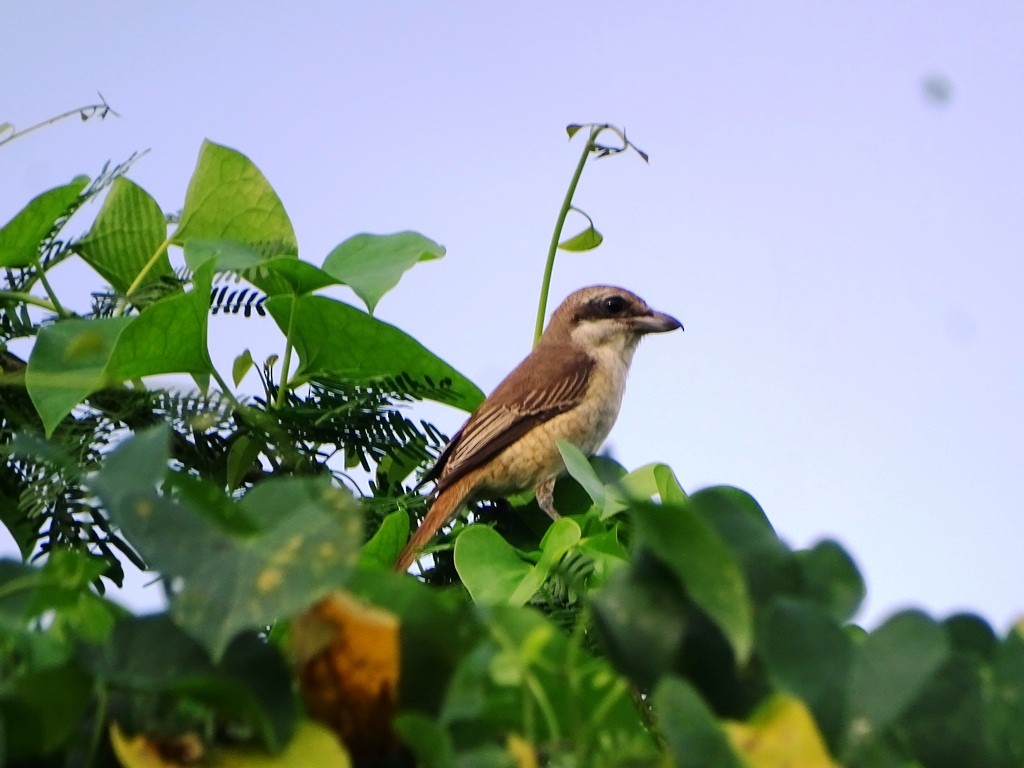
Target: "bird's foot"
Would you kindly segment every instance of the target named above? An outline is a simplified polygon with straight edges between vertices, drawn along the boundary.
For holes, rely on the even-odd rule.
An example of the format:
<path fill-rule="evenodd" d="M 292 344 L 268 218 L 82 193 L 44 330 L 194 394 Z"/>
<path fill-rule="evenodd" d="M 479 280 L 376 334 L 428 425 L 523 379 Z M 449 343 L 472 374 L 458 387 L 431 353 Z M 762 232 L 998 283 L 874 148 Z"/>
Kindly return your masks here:
<path fill-rule="evenodd" d="M 556 478 L 552 477 L 538 483 L 535 490 L 535 494 L 539 507 L 553 520 L 558 520 L 561 516 L 554 507 L 553 494 Z"/>

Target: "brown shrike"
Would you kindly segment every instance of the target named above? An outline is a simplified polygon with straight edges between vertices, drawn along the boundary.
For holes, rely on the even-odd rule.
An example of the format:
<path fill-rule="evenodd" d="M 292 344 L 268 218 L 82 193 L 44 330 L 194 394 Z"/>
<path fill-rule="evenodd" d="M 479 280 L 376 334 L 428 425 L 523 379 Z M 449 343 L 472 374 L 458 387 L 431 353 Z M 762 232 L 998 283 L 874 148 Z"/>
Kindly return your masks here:
<path fill-rule="evenodd" d="M 681 329 L 683 325 L 673 317 L 650 308 L 640 297 L 619 287 L 593 286 L 573 292 L 555 311 L 537 346 L 498 386 L 449 442 L 424 480 L 436 480 L 433 502 L 426 516 L 394 564 L 395 571 L 406 571 L 437 530 L 450 520 L 464 503 L 477 498 L 500 497 L 534 487 L 539 506 L 553 518 L 557 518 L 552 496 L 555 480 L 565 467 L 556 443 L 561 438 L 577 446 L 585 455 L 592 455 L 603 443 L 618 416 L 628 371 L 638 342 L 643 335 Z"/>

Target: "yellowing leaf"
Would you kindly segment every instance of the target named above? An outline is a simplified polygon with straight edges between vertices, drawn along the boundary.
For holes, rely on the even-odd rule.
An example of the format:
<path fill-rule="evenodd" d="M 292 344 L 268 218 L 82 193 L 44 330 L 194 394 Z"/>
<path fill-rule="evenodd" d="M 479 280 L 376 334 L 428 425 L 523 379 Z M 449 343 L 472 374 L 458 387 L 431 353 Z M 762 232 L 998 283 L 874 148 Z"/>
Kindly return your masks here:
<path fill-rule="evenodd" d="M 515 733 L 510 733 L 507 739 L 506 745 L 508 753 L 513 759 L 517 768 L 537 768 L 538 764 L 536 753 L 529 741 Z"/>
<path fill-rule="evenodd" d="M 396 742 L 391 725 L 397 701 L 400 652 L 397 619 L 391 614 L 359 602 L 345 593 L 337 592 L 293 620 L 291 640 L 292 652 L 298 662 L 300 685 L 307 710 L 313 718 L 329 727 L 340 737 L 357 760 L 379 758 L 389 752 Z"/>
<path fill-rule="evenodd" d="M 298 723 L 294 736 L 281 754 L 275 755 L 247 750 L 234 749 L 218 751 L 218 758 L 212 762 L 212 768 L 308 768 L 312 766 L 330 766 L 334 768 L 349 768 L 352 764 L 348 753 L 332 732 L 323 726 L 307 721 Z"/>
<path fill-rule="evenodd" d="M 799 699 L 778 693 L 758 709 L 748 723 L 727 722 L 725 726 L 731 745 L 744 759 L 749 768 L 789 768 L 794 765 L 803 768 L 838 768 L 838 764 L 833 761 L 809 711 Z"/>

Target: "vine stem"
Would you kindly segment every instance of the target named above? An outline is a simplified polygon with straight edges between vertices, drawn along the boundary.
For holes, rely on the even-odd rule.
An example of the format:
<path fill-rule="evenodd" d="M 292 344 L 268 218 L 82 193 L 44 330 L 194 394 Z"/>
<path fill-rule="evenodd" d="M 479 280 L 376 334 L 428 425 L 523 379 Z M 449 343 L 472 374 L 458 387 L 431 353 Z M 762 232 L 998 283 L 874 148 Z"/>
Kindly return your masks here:
<path fill-rule="evenodd" d="M 42 299 L 25 292 L 13 291 L 0 291 L 0 300 L 10 299 L 16 301 L 40 307 L 56 313 L 60 314 L 58 307 L 46 299 Z"/>
<path fill-rule="evenodd" d="M 100 93 L 101 103 L 88 105 L 74 109 L 35 124 L 19 131 L 15 130 L 8 124 L 4 125 L 10 127 L 10 132 L 0 137 L 0 146 L 40 129 L 79 114 L 86 121 L 99 112 L 101 121 L 109 114 L 119 117 L 118 113 L 109 106 Z"/>
<path fill-rule="evenodd" d="M 171 242 L 172 238 L 169 235 L 160 245 L 141 270 L 125 293 L 126 298 L 131 296 L 140 286 L 148 274 L 153 268 L 161 256 L 165 254 Z M 127 300 L 121 309 L 121 316 L 127 312 L 128 306 Z"/>
<path fill-rule="evenodd" d="M 536 347 L 543 331 L 550 285 L 554 263 L 564 224 L 568 214 L 572 207 L 572 201 L 584 167 L 590 154 L 594 150 L 596 137 L 608 126 L 602 125 L 591 125 L 589 136 L 577 164 L 558 215 L 549 246 L 542 282 L 534 333 L 533 347 Z"/>
<path fill-rule="evenodd" d="M 41 263 L 37 258 L 36 265 L 40 281 L 53 306 L 53 310 L 63 318 L 72 316 L 61 304 L 47 278 Z"/>
<path fill-rule="evenodd" d="M 282 372 L 277 394 L 275 400 L 274 407 L 278 409 L 282 407 L 285 401 L 286 392 L 288 388 L 293 347 L 292 338 L 296 307 L 297 303 L 297 297 L 293 298 L 289 313 L 289 320 L 285 343 L 285 347 L 282 359 Z"/>

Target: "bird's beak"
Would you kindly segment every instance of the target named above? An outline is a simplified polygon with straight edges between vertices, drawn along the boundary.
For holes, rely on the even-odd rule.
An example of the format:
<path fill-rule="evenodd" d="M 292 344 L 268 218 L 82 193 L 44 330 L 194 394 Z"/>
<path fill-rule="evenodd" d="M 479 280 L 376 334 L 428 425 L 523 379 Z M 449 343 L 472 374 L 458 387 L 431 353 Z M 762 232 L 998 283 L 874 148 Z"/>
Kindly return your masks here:
<path fill-rule="evenodd" d="M 631 318 L 631 323 L 634 329 L 640 334 L 668 332 L 677 329 L 683 329 L 682 323 L 671 315 L 653 310 L 649 310 L 648 312 L 642 315 Z"/>

